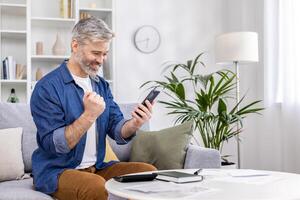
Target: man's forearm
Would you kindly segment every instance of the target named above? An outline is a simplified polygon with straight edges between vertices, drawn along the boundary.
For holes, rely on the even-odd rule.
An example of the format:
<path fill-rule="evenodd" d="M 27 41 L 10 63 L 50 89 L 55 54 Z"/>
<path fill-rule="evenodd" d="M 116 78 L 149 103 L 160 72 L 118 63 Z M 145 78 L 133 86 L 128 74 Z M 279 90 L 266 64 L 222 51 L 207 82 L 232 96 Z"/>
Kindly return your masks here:
<path fill-rule="evenodd" d="M 83 135 L 84 135 L 94 122 L 94 120 L 88 119 L 90 118 L 83 113 L 80 117 L 71 124 L 66 127 L 65 131 L 65 135 L 68 146 L 71 149 L 73 149 L 79 141 Z"/>
<path fill-rule="evenodd" d="M 136 127 L 133 122 L 133 119 L 132 119 L 128 121 L 123 125 L 123 126 L 121 130 L 121 134 L 124 139 L 128 138 L 134 134 L 139 128 L 140 127 Z"/>

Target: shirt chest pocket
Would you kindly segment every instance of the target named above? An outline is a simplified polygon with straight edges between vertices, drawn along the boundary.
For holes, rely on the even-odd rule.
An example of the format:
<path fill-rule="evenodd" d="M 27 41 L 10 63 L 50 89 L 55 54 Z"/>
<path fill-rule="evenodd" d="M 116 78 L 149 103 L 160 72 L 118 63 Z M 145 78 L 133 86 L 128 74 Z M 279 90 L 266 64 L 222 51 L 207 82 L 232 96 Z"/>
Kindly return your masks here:
<path fill-rule="evenodd" d="M 84 110 L 83 101 L 82 102 L 83 91 L 79 90 L 75 90 L 78 88 L 70 88 L 67 90 L 65 90 L 64 96 L 63 100 L 64 99 L 63 103 L 66 125 L 68 125 L 80 117 Z"/>

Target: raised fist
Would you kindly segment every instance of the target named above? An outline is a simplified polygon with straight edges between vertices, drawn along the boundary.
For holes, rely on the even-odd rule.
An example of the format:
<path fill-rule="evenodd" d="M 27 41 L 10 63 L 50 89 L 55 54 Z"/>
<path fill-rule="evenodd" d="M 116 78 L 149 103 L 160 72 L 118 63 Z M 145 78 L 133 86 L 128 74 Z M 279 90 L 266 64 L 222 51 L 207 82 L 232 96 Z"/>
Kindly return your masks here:
<path fill-rule="evenodd" d="M 101 96 L 94 92 L 86 92 L 84 95 L 83 99 L 84 109 L 84 116 L 88 118 L 88 120 L 93 121 L 94 121 L 102 114 L 105 109 L 105 102 L 103 98 Z"/>

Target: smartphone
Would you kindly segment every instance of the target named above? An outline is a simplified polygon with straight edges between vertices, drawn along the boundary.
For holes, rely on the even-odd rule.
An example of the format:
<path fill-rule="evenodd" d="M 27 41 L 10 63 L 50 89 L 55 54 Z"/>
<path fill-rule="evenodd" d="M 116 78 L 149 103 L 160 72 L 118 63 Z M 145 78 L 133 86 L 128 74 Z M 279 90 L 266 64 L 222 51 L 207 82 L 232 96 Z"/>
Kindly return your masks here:
<path fill-rule="evenodd" d="M 152 104 L 156 97 L 159 95 L 160 91 L 159 91 L 155 89 L 151 90 L 150 92 L 142 102 L 142 106 L 143 105 L 147 107 L 146 103 L 146 99 L 147 100 Z M 138 113 L 136 111 L 136 114 L 141 117 L 143 117 Z"/>
<path fill-rule="evenodd" d="M 150 92 L 143 101 L 142 104 L 142 105 L 147 106 L 146 104 L 146 100 L 147 100 L 151 103 L 153 103 L 154 99 L 157 97 L 160 92 L 160 91 L 154 89 L 150 91 Z"/>

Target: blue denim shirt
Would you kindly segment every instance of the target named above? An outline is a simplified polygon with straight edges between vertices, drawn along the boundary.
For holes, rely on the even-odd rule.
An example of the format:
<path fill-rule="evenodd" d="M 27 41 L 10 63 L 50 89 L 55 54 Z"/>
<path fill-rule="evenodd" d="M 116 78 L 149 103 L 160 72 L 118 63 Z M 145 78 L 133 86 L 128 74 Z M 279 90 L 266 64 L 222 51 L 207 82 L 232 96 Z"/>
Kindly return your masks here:
<path fill-rule="evenodd" d="M 38 147 L 34 152 L 32 156 L 32 171 L 35 188 L 39 191 L 50 194 L 57 190 L 58 181 L 58 177 L 65 169 L 74 169 L 81 163 L 84 151 L 86 140 L 86 134 L 82 137 L 78 143 L 73 149 L 69 149 L 64 134 L 65 127 L 71 124 L 83 113 L 84 109 L 82 100 L 84 93 L 83 89 L 75 83 L 67 67 L 66 62 L 63 62 L 58 68 L 48 74 L 38 82 L 32 94 L 30 103 L 32 116 L 37 128 L 37 139 Z M 117 161 L 111 161 L 107 163 L 103 162 L 105 155 L 105 144 L 107 134 L 119 144 L 126 144 L 131 138 L 124 140 L 121 136 L 121 129 L 125 122 L 123 115 L 120 110 L 118 105 L 114 101 L 108 83 L 100 77 L 99 83 L 92 80 L 93 90 L 104 98 L 106 105 L 104 112 L 100 115 L 96 121 L 97 137 L 97 155 L 96 168 L 101 169 L 106 167 L 115 163 Z"/>

